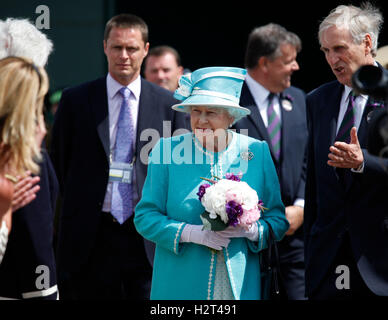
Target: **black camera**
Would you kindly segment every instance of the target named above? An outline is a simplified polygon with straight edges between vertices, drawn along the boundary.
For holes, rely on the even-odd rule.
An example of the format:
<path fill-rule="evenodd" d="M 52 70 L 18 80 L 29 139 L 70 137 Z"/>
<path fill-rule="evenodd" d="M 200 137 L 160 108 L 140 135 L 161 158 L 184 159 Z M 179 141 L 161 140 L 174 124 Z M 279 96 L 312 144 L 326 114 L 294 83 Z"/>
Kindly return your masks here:
<path fill-rule="evenodd" d="M 368 151 L 372 154 L 381 157 L 388 158 L 388 114 L 387 110 L 388 100 L 388 71 L 380 67 L 370 65 L 366 65 L 359 68 L 354 74 L 352 78 L 353 89 L 359 94 L 365 94 L 369 96 L 374 100 L 382 102 L 385 106 L 385 108 L 378 109 L 372 112 L 370 119 L 370 126 L 368 138 Z"/>
<path fill-rule="evenodd" d="M 373 99 L 386 102 L 388 99 L 388 70 L 378 67 L 370 65 L 366 65 L 359 68 L 354 74 L 352 78 L 353 87 L 357 94 L 365 94 L 371 96 Z"/>

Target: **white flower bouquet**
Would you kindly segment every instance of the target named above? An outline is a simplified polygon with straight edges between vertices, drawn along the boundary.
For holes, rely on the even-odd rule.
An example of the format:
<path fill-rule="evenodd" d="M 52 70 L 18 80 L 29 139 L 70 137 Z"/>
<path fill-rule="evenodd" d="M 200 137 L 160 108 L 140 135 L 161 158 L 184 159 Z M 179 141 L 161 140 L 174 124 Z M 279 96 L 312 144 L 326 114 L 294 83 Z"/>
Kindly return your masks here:
<path fill-rule="evenodd" d="M 197 194 L 206 211 L 200 216 L 206 230 L 220 231 L 225 229 L 229 226 L 235 226 L 239 225 L 247 229 L 260 218 L 261 212 L 264 210 L 263 203 L 259 198 L 256 191 L 251 188 L 247 183 L 241 180 L 241 175 L 235 175 L 231 173 L 227 173 L 225 179 L 212 180 L 204 178 L 201 178 L 212 183 L 210 184 L 205 183 L 201 185 Z"/>

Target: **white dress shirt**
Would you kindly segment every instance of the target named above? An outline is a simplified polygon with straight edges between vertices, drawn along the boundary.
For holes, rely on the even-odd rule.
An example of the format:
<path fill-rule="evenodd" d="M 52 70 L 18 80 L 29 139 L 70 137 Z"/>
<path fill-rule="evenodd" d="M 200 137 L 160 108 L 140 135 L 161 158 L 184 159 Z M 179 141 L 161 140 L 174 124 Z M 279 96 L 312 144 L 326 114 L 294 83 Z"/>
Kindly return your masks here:
<path fill-rule="evenodd" d="M 110 149 L 110 154 L 113 155 L 116 140 L 117 126 L 119 116 L 123 98 L 119 91 L 123 86 L 111 77 L 112 76 L 108 73 L 106 80 L 108 101 L 109 123 Z M 141 87 L 141 79 L 139 75 L 134 81 L 130 83 L 127 87 L 131 92 L 130 99 L 129 98 L 130 111 L 132 116 L 134 131 L 132 146 L 133 150 L 135 150 L 136 144 L 136 138 L 137 120 L 139 108 L 139 103 Z M 112 182 L 109 182 L 107 188 L 102 211 L 109 212 L 111 211 L 112 187 Z M 132 178 L 133 186 L 135 185 L 135 170 L 133 170 Z M 132 188 L 134 195 L 134 200 L 137 199 L 137 195 L 136 188 Z"/>
<path fill-rule="evenodd" d="M 269 102 L 268 98 L 270 91 L 265 88 L 248 74 L 246 76 L 246 82 L 251 93 L 257 106 L 265 126 L 268 127 L 268 121 L 267 110 Z M 279 100 L 274 98 L 275 99 L 274 110 L 281 122 L 281 114 Z M 279 98 L 278 93 L 277 96 Z"/>

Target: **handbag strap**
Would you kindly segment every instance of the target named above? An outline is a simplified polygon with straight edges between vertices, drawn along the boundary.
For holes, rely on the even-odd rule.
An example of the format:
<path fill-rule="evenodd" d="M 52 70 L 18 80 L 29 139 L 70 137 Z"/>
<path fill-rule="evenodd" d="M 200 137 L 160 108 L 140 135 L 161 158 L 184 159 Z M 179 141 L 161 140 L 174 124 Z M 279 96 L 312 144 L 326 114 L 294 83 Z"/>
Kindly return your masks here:
<path fill-rule="evenodd" d="M 268 270 L 272 269 L 273 273 L 274 281 L 274 286 L 276 294 L 280 294 L 279 281 L 279 277 L 278 273 L 280 272 L 280 263 L 278 249 L 274 232 L 270 223 L 264 220 L 262 221 L 265 221 L 268 227 L 268 242 L 267 240 L 268 246 Z"/>

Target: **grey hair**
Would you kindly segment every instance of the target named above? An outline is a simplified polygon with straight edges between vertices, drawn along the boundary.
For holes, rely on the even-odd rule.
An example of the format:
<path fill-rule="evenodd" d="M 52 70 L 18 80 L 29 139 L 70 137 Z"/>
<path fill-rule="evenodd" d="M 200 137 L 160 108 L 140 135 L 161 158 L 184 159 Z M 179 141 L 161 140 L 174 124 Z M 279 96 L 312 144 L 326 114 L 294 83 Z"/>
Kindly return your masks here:
<path fill-rule="evenodd" d="M 9 18 L 5 21 L 0 20 L 0 59 L 10 56 L 25 57 L 31 59 L 35 65 L 43 68 L 46 64 L 49 56 L 53 49 L 52 41 L 47 38 L 45 34 L 40 31 L 27 19 L 19 19 Z"/>
<path fill-rule="evenodd" d="M 234 120 L 233 120 L 232 124 L 233 126 L 236 122 L 245 117 L 246 116 L 242 114 L 242 112 L 235 108 L 231 107 L 211 105 L 203 105 L 209 108 L 213 108 L 222 110 L 229 114 Z M 186 112 L 190 113 L 193 107 L 197 106 L 195 105 L 196 106 L 192 105 L 194 106 L 189 106 L 187 107 Z M 200 106 L 202 106 L 201 105 L 197 105 Z"/>
<path fill-rule="evenodd" d="M 244 115 L 243 115 L 237 110 L 236 109 L 224 108 L 229 114 L 230 116 L 234 118 L 234 120 L 232 124 L 233 125 L 238 121 L 246 116 Z"/>
<path fill-rule="evenodd" d="M 373 6 L 368 2 L 361 4 L 361 7 L 356 7 L 352 5 L 344 6 L 346 5 L 340 5 L 331 11 L 329 15 L 320 23 L 318 35 L 319 41 L 321 43 L 322 32 L 335 25 L 338 28 L 343 28 L 349 31 L 355 44 L 361 44 L 364 40 L 366 35 L 369 34 L 372 41 L 371 55 L 375 58 L 378 44 L 378 38 L 383 22 L 383 17 L 379 9 Z"/>
<path fill-rule="evenodd" d="M 289 44 L 296 48 L 297 52 L 300 52 L 302 48 L 302 43 L 299 37 L 294 33 L 287 30 L 283 27 L 274 23 L 269 23 L 269 24 L 253 29 L 248 38 L 248 42 L 245 57 L 245 67 L 249 69 L 256 66 L 260 57 L 265 56 L 272 60 L 282 55 L 281 49 L 281 45 L 285 44 Z"/>

